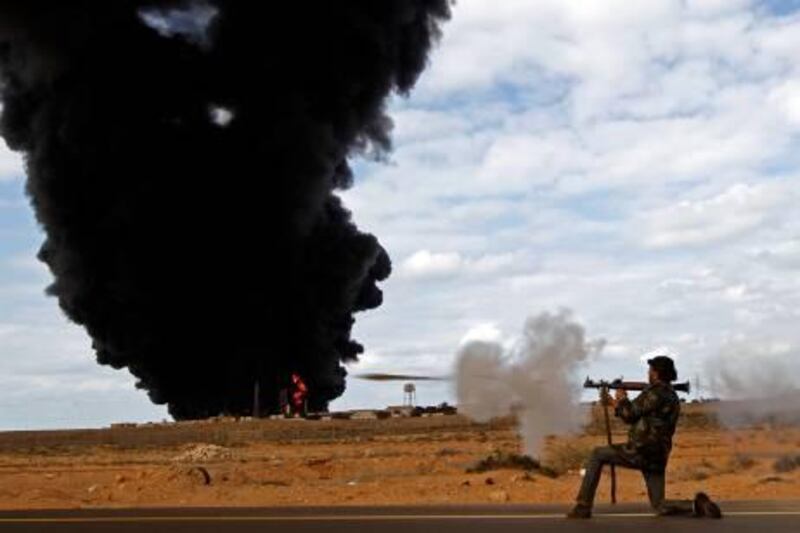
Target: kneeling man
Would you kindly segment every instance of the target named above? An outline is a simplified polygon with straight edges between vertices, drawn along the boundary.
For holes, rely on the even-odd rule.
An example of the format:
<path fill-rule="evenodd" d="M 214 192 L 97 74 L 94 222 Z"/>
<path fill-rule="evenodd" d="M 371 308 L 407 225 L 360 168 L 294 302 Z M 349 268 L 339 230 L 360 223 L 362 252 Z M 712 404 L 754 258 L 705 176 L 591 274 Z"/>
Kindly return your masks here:
<path fill-rule="evenodd" d="M 615 414 L 630 426 L 628 443 L 595 448 L 586 466 L 586 470 L 577 499 L 577 504 L 568 514 L 568 518 L 590 518 L 594 499 L 604 465 L 615 465 L 642 471 L 650 502 L 657 515 L 692 515 L 698 517 L 721 518 L 720 508 L 704 493 L 698 492 L 693 500 L 665 500 L 665 471 L 680 410 L 680 400 L 670 384 L 678 378 L 672 359 L 666 356 L 658 356 L 649 360 L 648 386 L 632 401 L 628 399 L 626 391 L 617 389 L 615 401 Z"/>

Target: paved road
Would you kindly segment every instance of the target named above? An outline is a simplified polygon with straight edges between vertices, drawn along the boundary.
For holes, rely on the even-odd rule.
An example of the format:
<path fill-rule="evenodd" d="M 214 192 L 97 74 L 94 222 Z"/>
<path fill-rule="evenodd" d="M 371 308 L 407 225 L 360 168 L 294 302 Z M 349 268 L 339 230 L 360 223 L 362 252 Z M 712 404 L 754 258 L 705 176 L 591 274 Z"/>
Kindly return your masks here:
<path fill-rule="evenodd" d="M 445 533 L 501 531 L 505 533 L 528 532 L 640 532 L 648 529 L 659 532 L 794 533 L 800 531 L 800 502 L 736 502 L 722 505 L 727 517 L 720 521 L 702 520 L 687 518 L 657 518 L 650 515 L 645 507 L 632 505 L 599 506 L 594 519 L 587 521 L 569 521 L 563 518 L 566 506 L 526 506 L 516 505 L 494 506 L 319 508 L 209 508 L 48 511 L 28 511 L 0 512 L 0 531 L 12 533 L 42 532 L 75 533 L 79 532 L 146 533 L 244 533 L 288 531 L 294 533 L 352 531 L 391 533 L 404 531 Z"/>

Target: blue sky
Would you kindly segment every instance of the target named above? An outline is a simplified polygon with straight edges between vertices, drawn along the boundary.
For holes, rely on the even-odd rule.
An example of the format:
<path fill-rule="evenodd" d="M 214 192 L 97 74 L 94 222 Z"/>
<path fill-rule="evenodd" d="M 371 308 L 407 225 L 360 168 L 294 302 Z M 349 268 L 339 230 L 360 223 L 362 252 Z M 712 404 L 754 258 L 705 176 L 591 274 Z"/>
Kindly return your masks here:
<path fill-rule="evenodd" d="M 767 0 L 764 4 L 767 9 L 772 13 L 776 15 L 788 15 L 800 10 L 800 0 Z"/>
<path fill-rule="evenodd" d="M 723 396 L 744 392 L 730 375 L 744 368 L 758 386 L 792 387 L 774 376 L 799 371 L 800 221 L 797 214 L 800 108 L 800 1 L 650 0 L 645 2 L 562 0 L 459 0 L 430 66 L 409 99 L 394 98 L 395 148 L 390 164 L 357 161 L 356 187 L 342 194 L 360 226 L 378 235 L 393 257 L 396 272 L 385 284 L 385 306 L 357 318 L 356 335 L 368 350 L 351 372 L 384 371 L 450 374 L 458 347 L 465 338 L 489 338 L 512 344 L 527 316 L 564 307 L 572 309 L 590 337 L 607 339 L 606 350 L 583 370 L 598 375 L 636 377 L 642 373 L 641 355 L 658 350 L 674 353 L 684 378 L 698 376 Z M 42 295 L 49 275 L 33 258 L 41 238 L 22 193 L 23 179 L 18 158 L 0 148 L 0 383 L 0 428 L 101 425 L 120 420 L 151 420 L 166 417 L 164 408 L 151 405 L 125 372 L 96 366 L 84 332 L 64 321 L 54 300 Z M 401 401 L 400 386 L 350 381 L 350 389 L 333 407 L 378 406 Z M 426 404 L 453 400 L 448 383 L 420 384 L 418 396 Z"/>

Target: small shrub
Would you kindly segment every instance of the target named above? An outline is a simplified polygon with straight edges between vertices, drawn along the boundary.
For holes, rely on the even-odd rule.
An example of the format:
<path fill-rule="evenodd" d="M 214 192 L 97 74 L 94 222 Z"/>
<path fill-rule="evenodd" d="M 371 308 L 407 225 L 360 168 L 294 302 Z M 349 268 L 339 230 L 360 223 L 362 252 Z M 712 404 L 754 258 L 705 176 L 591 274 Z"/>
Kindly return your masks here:
<path fill-rule="evenodd" d="M 496 450 L 488 456 L 479 460 L 467 468 L 467 473 L 481 473 L 493 470 L 506 469 L 534 470 L 540 468 L 540 462 L 528 456 Z"/>
<path fill-rule="evenodd" d="M 547 463 L 554 471 L 560 475 L 572 471 L 579 470 L 586 462 L 592 451 L 592 446 L 569 442 L 559 445 L 554 445 L 548 450 L 547 457 Z"/>
<path fill-rule="evenodd" d="M 702 481 L 707 479 L 717 472 L 707 461 L 696 465 L 686 465 L 675 471 L 673 478 L 677 480 L 686 481 Z"/>
<path fill-rule="evenodd" d="M 738 472 L 749 469 L 755 466 L 756 462 L 753 458 L 745 454 L 736 454 L 730 459 L 728 466 L 728 471 L 732 473 Z"/>
<path fill-rule="evenodd" d="M 785 473 L 790 472 L 800 467 L 800 455 L 793 456 L 791 455 L 785 455 L 776 460 L 773 465 L 773 469 L 777 472 L 781 473 Z"/>
<path fill-rule="evenodd" d="M 481 473 L 493 470 L 506 469 L 517 469 L 527 471 L 536 471 L 549 477 L 556 477 L 558 474 L 551 468 L 542 466 L 540 462 L 530 456 L 496 450 L 492 454 L 474 463 L 466 469 L 466 473 Z"/>
<path fill-rule="evenodd" d="M 436 456 L 439 457 L 444 457 L 460 455 L 462 452 L 458 450 L 451 448 L 442 448 L 436 452 Z"/>
<path fill-rule="evenodd" d="M 715 468 L 714 464 L 709 461 L 708 459 L 704 458 L 703 458 L 700 463 L 700 467 L 705 468 L 709 470 L 714 470 Z"/>

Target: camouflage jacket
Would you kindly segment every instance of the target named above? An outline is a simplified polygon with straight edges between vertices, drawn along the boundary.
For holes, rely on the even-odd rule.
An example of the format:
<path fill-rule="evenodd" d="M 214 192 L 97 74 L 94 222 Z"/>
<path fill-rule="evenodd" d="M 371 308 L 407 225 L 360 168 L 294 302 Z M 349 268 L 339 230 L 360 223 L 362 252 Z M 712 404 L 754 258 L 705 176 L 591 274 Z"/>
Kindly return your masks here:
<path fill-rule="evenodd" d="M 680 400 L 670 384 L 662 383 L 657 383 L 647 387 L 633 400 L 623 399 L 617 403 L 615 414 L 631 426 L 629 431 L 627 447 L 633 450 L 643 458 L 647 466 L 658 469 L 664 469 L 672 446 L 672 438 L 675 431 L 680 409 Z"/>

